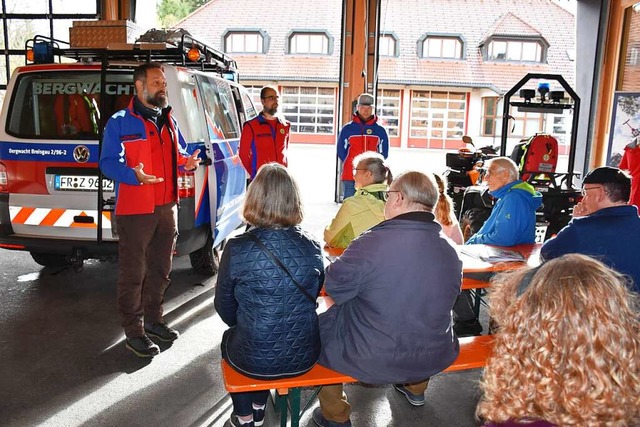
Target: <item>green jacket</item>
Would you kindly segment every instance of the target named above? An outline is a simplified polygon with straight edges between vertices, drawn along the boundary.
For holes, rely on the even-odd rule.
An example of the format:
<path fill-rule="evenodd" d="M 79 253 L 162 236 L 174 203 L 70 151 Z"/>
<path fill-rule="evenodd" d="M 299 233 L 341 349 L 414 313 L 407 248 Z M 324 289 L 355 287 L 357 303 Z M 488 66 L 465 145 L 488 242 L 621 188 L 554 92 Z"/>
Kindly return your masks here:
<path fill-rule="evenodd" d="M 389 187 L 385 184 L 373 184 L 357 190 L 354 196 L 349 197 L 343 201 L 342 205 L 329 226 L 325 228 L 324 235 L 324 240 L 328 246 L 339 248 L 346 248 L 350 242 L 365 231 L 384 220 L 384 202 L 381 198 L 381 191 L 386 191 Z"/>

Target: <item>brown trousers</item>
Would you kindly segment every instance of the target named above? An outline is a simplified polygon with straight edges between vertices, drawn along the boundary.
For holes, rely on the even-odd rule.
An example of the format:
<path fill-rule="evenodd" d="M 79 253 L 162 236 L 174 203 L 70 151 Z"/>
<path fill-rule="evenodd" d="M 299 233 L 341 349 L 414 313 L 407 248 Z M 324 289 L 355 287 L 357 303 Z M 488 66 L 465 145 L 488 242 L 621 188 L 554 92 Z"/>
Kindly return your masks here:
<path fill-rule="evenodd" d="M 156 206 L 154 214 L 123 215 L 117 216 L 117 229 L 119 237 L 119 273 L 117 287 L 117 301 L 123 329 L 127 337 L 135 337 L 144 335 L 143 321 L 150 323 L 163 322 L 163 310 L 164 294 L 170 282 L 169 277 L 172 266 L 172 259 L 177 236 L 177 208 L 175 202 L 160 206 Z"/>
<path fill-rule="evenodd" d="M 349 419 L 352 406 L 348 403 L 343 384 L 335 384 L 322 387 L 318 395 L 323 417 L 330 421 L 338 423 L 344 423 Z M 404 384 L 404 387 L 413 394 L 418 395 L 423 395 L 428 385 L 428 380 L 412 384 Z"/>

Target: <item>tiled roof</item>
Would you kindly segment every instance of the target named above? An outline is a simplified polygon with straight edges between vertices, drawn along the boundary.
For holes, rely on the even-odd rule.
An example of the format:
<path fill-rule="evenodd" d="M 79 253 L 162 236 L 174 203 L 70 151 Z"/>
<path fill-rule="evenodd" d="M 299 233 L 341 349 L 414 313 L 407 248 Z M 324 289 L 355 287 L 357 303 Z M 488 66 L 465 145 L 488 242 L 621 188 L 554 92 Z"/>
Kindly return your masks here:
<path fill-rule="evenodd" d="M 568 51 L 575 48 L 575 17 L 570 13 L 550 0 L 388 0 L 381 2 L 381 31 L 394 33 L 398 38 L 400 56 L 396 58 L 379 58 L 379 81 L 389 83 L 492 88 L 498 92 L 505 92 L 529 72 L 561 74 L 571 85 L 574 80 L 574 62 L 569 60 Z M 261 0 L 212 0 L 176 25 L 184 28 L 218 48 L 222 48 L 223 33 L 228 29 L 263 29 L 271 39 L 268 54 L 233 54 L 239 65 L 241 79 L 248 80 L 339 81 L 339 71 L 342 0 L 283 0 L 265 3 Z M 546 64 L 488 61 L 483 60 L 481 45 L 490 34 L 502 35 L 543 37 L 549 44 Z M 329 56 L 297 55 L 284 54 L 287 38 L 292 30 L 326 30 L 334 40 L 333 54 Z M 418 57 L 418 40 L 427 33 L 458 35 L 464 42 L 465 56 L 463 60 L 425 59 Z"/>
<path fill-rule="evenodd" d="M 484 33 L 484 40 L 492 35 L 530 36 L 542 36 L 541 33 L 519 18 L 512 13 L 509 12 L 497 18 L 494 24 Z"/>

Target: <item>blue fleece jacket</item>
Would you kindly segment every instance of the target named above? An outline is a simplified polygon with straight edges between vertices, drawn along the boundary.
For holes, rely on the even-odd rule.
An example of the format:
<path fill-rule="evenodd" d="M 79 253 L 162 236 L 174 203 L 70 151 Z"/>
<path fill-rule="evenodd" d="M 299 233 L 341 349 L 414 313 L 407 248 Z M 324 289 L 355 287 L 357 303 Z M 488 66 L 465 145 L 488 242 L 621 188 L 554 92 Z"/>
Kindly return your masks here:
<path fill-rule="evenodd" d="M 542 195 L 533 188 L 530 184 L 517 180 L 489 193 L 498 199 L 489 217 L 483 226 L 465 244 L 488 244 L 500 246 L 510 246 L 535 242 L 535 213 L 542 203 Z"/>

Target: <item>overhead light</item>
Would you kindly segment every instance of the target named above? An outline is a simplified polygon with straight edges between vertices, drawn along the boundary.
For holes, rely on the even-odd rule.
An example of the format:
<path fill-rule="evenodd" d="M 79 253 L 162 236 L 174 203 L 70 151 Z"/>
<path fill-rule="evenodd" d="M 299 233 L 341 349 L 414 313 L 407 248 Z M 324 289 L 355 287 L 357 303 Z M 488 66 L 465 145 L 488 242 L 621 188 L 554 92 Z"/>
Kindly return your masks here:
<path fill-rule="evenodd" d="M 187 56 L 187 57 L 190 61 L 195 62 L 199 60 L 201 55 L 200 51 L 194 46 L 188 51 Z"/>
<path fill-rule="evenodd" d="M 565 96 L 565 92 L 562 90 L 554 90 L 549 92 L 549 98 L 550 98 L 552 102 L 559 103 Z"/>
<path fill-rule="evenodd" d="M 521 89 L 519 92 L 519 96 L 524 99 L 525 99 L 525 102 L 529 102 L 532 100 L 531 99 L 535 98 L 536 93 L 535 90 L 531 89 Z"/>
<path fill-rule="evenodd" d="M 537 89 L 540 94 L 542 100 L 544 101 L 546 98 L 546 96 L 550 89 L 550 84 L 547 82 L 540 82 L 538 85 Z"/>

